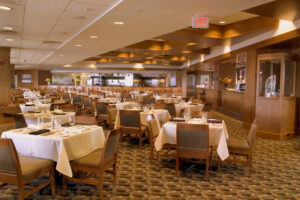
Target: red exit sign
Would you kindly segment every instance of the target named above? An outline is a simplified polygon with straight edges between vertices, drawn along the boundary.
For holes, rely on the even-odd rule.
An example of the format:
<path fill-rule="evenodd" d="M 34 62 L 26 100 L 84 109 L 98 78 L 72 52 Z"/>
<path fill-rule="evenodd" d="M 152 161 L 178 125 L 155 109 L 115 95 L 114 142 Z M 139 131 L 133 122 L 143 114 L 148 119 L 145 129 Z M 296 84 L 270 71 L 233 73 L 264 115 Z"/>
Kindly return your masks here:
<path fill-rule="evenodd" d="M 192 28 L 209 28 L 209 18 L 207 17 L 202 16 L 198 15 L 197 15 L 193 17 L 192 20 Z"/>

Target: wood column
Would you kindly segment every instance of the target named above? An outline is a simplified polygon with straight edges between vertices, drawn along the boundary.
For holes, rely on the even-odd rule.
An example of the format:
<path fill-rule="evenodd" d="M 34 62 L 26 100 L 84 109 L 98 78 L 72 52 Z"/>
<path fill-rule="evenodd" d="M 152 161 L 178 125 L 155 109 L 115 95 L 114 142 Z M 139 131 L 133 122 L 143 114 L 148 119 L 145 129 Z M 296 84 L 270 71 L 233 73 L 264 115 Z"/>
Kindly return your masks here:
<path fill-rule="evenodd" d="M 11 89 L 11 87 L 13 83 L 13 74 L 14 66 L 10 64 L 10 48 L 4 47 L 0 47 L 0 70 L 1 68 L 0 77 L 0 89 L 1 93 L 0 100 L 0 106 L 5 106 L 10 103 Z"/>
<path fill-rule="evenodd" d="M 255 118 L 256 106 L 256 83 L 257 57 L 257 53 L 256 49 L 249 49 L 247 52 L 246 74 L 246 83 L 244 99 L 244 117 L 243 126 L 247 128 L 249 128 L 251 124 Z"/>
<path fill-rule="evenodd" d="M 176 71 L 176 83 L 179 88 L 180 85 L 182 93 L 182 95 L 181 93 L 182 97 L 186 97 L 187 93 L 187 70 L 185 69 L 182 70 L 180 70 Z"/>

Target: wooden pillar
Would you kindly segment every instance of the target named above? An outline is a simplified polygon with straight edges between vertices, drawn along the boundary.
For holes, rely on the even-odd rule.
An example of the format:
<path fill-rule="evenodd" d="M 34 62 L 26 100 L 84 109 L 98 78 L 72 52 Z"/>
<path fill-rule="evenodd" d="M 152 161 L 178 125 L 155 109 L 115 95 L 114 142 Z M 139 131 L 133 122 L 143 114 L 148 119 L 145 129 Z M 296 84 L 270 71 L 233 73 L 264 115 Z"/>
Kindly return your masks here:
<path fill-rule="evenodd" d="M 247 128 L 250 127 L 250 126 L 253 121 L 255 117 L 256 107 L 256 80 L 257 60 L 257 53 L 256 49 L 249 49 L 247 52 L 246 74 L 246 83 L 244 99 L 244 117 L 243 126 Z"/>
<path fill-rule="evenodd" d="M 13 74 L 14 66 L 10 64 L 10 48 L 4 47 L 0 47 L 0 70 L 1 68 L 0 77 L 0 89 L 1 93 L 0 102 L 0 106 L 5 106 L 10 103 L 11 89 L 11 88 L 13 81 Z"/>
<path fill-rule="evenodd" d="M 182 95 L 181 93 L 182 97 L 186 97 L 187 93 L 187 73 L 186 69 L 182 69 L 184 70 L 177 70 L 176 73 L 176 85 L 179 87 L 181 87 Z"/>

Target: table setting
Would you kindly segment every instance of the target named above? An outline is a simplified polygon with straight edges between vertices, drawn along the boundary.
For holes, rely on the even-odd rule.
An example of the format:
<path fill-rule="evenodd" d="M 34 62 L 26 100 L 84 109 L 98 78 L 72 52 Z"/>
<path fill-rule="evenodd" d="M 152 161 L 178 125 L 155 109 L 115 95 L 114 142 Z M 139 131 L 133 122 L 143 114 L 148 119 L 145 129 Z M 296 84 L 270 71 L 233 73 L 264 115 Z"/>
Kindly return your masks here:
<path fill-rule="evenodd" d="M 155 146 L 156 151 L 158 151 L 162 149 L 164 144 L 176 144 L 176 131 L 177 123 L 201 124 L 208 124 L 209 128 L 209 136 L 210 146 L 215 147 L 217 147 L 217 152 L 221 160 L 225 160 L 229 155 L 227 144 L 226 140 L 229 138 L 227 130 L 226 124 L 223 120 L 209 119 L 205 118 L 207 117 L 197 118 L 193 118 L 187 117 L 185 118 L 175 118 L 169 119 L 171 120 L 163 125 L 163 126 L 160 130 L 159 134 L 154 144 Z"/>

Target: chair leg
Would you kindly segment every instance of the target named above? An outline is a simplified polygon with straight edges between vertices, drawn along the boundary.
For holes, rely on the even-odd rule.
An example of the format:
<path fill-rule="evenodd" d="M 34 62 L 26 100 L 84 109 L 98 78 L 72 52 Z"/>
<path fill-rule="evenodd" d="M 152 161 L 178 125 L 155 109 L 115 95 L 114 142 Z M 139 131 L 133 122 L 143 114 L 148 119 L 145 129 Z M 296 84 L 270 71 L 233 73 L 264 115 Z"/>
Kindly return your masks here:
<path fill-rule="evenodd" d="M 221 160 L 218 154 L 218 164 L 217 171 L 219 171 L 221 162 Z"/>
<path fill-rule="evenodd" d="M 249 154 L 248 157 L 248 162 L 250 169 L 250 175 L 252 175 L 252 154 Z"/>
<path fill-rule="evenodd" d="M 51 170 L 51 184 L 52 196 L 55 196 L 56 191 L 55 190 L 55 174 L 54 165 Z"/>
<path fill-rule="evenodd" d="M 117 182 L 117 175 L 116 168 L 116 164 L 114 164 L 113 167 L 113 173 L 114 183 L 116 186 Z"/>
<path fill-rule="evenodd" d="M 153 147 L 151 145 L 150 152 L 150 164 L 152 164 L 153 156 Z"/>
<path fill-rule="evenodd" d="M 24 200 L 24 187 L 23 183 L 19 183 L 21 184 L 18 184 L 18 199 L 20 200 Z"/>
<path fill-rule="evenodd" d="M 210 162 L 208 157 L 206 160 L 206 178 L 208 181 L 209 171 L 209 166 Z"/>
<path fill-rule="evenodd" d="M 64 174 L 63 176 L 63 182 L 62 195 L 65 196 L 66 194 L 67 182 L 67 178 Z"/>
<path fill-rule="evenodd" d="M 180 161 L 179 157 L 177 155 L 176 160 L 176 176 L 178 176 L 179 171 Z"/>
<path fill-rule="evenodd" d="M 141 150 L 142 148 L 142 137 L 140 133 L 139 138 L 139 146 Z"/>
<path fill-rule="evenodd" d="M 103 171 L 101 171 L 99 177 L 99 186 L 100 200 L 103 200 Z"/>

